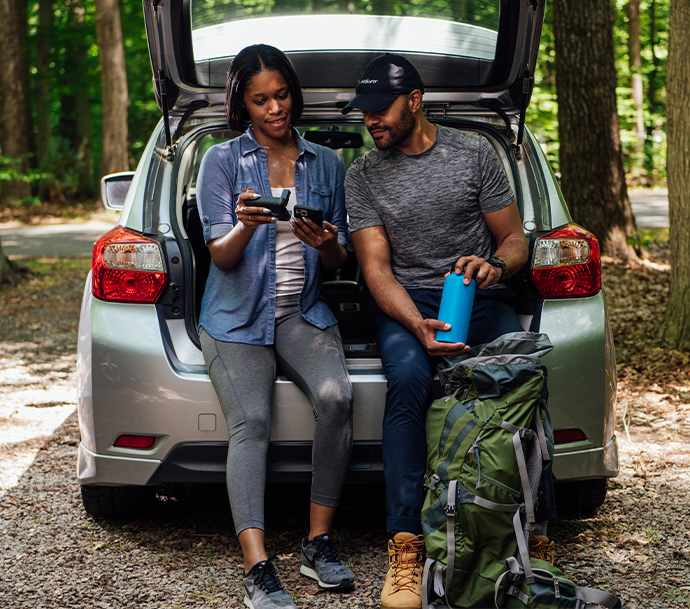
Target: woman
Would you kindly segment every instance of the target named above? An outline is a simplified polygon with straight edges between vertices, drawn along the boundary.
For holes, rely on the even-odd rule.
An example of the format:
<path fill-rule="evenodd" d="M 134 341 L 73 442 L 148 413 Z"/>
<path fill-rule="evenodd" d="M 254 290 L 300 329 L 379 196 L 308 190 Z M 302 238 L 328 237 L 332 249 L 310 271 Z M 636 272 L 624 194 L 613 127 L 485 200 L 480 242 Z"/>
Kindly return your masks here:
<path fill-rule="evenodd" d="M 353 586 L 354 574 L 337 558 L 329 533 L 348 463 L 352 442 L 352 392 L 336 321 L 320 295 L 320 268 L 334 270 L 346 262 L 346 214 L 344 204 L 344 166 L 337 152 L 305 141 L 291 125 L 301 116 L 304 101 L 294 68 L 282 51 L 266 45 L 254 45 L 241 50 L 228 70 L 225 110 L 230 128 L 245 132 L 242 136 L 209 149 L 202 162 L 197 187 L 200 215 L 212 262 L 200 313 L 200 338 L 205 361 L 229 427 L 230 437 L 227 466 L 227 483 L 233 518 L 244 556 L 245 604 L 254 609 L 296 607 L 279 582 L 264 543 L 264 488 L 273 385 L 277 366 L 307 395 L 312 405 L 316 422 L 312 453 L 313 467 L 309 532 L 302 542 L 301 572 L 318 581 L 321 587 L 337 589 Z M 276 221 L 255 198 L 259 196 L 280 196 L 283 189 L 290 189 L 289 209 L 295 204 L 321 208 L 323 226 L 307 220 Z"/>

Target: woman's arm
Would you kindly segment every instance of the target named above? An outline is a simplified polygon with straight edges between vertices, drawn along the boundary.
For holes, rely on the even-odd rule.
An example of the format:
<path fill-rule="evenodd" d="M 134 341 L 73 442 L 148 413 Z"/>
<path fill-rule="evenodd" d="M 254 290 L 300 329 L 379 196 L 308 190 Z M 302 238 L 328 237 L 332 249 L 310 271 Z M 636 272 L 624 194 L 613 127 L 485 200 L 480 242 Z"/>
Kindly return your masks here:
<path fill-rule="evenodd" d="M 221 270 L 226 271 L 233 267 L 242 259 L 243 255 L 257 228 L 264 224 L 269 224 L 275 221 L 273 217 L 267 214 L 267 209 L 248 205 L 256 196 L 250 188 L 247 192 L 239 195 L 235 211 L 238 222 L 228 234 L 208 242 L 208 246 L 214 265 Z"/>

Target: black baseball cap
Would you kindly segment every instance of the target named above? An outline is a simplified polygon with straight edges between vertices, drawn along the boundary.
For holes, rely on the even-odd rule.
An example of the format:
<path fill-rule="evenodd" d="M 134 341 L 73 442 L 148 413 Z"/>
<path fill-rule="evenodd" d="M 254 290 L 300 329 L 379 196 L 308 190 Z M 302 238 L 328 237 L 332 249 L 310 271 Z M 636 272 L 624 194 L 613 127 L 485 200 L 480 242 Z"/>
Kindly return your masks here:
<path fill-rule="evenodd" d="M 359 74 L 354 97 L 341 111 L 345 114 L 356 108 L 366 112 L 379 112 L 388 107 L 399 95 L 409 93 L 418 88 L 424 94 L 424 86 L 418 71 L 410 61 L 399 55 L 387 53 L 370 61 Z"/>

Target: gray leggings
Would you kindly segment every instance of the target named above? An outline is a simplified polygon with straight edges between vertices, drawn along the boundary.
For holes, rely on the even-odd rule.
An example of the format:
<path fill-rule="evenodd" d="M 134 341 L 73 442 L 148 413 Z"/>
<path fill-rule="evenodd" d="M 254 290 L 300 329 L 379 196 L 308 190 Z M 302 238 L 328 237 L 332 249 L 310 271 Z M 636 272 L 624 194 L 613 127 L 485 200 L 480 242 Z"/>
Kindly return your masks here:
<path fill-rule="evenodd" d="M 283 373 L 301 389 L 311 402 L 315 419 L 312 459 L 313 467 L 311 501 L 333 508 L 338 502 L 349 460 L 352 443 L 352 388 L 346 369 L 341 339 L 337 326 L 320 330 L 303 319 L 296 306 L 287 311 L 283 309 L 276 321 L 274 345 L 265 346 L 215 341 L 202 328 L 200 335 L 202 349 L 207 368 L 227 421 L 230 436 L 226 476 L 229 497 L 236 533 L 248 528 L 264 529 L 264 498 L 267 448 L 269 443 L 272 395 L 277 363 Z"/>

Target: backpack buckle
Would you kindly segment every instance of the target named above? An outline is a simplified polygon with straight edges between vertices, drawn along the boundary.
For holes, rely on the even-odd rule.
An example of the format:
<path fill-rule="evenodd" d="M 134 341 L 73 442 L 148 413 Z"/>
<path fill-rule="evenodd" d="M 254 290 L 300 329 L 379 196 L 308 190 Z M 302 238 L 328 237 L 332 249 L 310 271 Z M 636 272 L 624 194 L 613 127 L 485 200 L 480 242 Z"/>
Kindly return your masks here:
<path fill-rule="evenodd" d="M 435 473 L 428 477 L 425 485 L 428 490 L 435 490 L 437 486 L 441 480 L 439 476 Z"/>
<path fill-rule="evenodd" d="M 533 430 L 525 428 L 521 428 L 519 433 L 521 439 L 531 440 L 534 436 L 535 432 Z"/>

